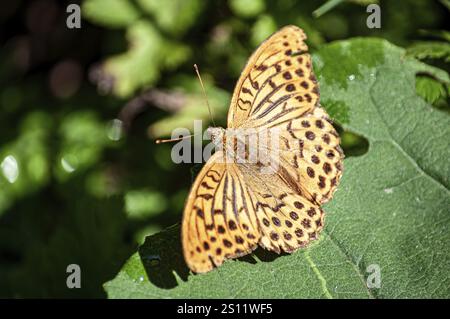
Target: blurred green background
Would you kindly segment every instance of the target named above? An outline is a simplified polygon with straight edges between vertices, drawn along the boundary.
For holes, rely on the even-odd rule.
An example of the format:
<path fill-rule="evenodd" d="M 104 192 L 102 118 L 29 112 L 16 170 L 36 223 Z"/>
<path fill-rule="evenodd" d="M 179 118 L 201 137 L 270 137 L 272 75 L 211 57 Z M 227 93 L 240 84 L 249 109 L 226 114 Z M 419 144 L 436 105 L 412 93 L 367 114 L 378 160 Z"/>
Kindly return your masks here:
<path fill-rule="evenodd" d="M 448 71 L 450 58 L 450 33 L 444 29 L 450 5 L 448 0 L 372 1 L 360 0 L 342 1 L 308 1 L 231 0 L 227 1 L 177 0 L 96 0 L 74 1 L 37 0 L 33 1 L 2 1 L 0 7 L 0 297 L 106 297 L 101 284 L 112 278 L 145 237 L 180 221 L 184 202 L 193 179 L 201 164 L 173 164 L 170 158 L 170 144 L 155 145 L 153 139 L 168 136 L 175 127 L 192 127 L 193 120 L 209 118 L 193 68 L 194 63 L 199 65 L 216 121 L 224 127 L 231 93 L 246 60 L 262 40 L 282 26 L 295 23 L 306 31 L 311 52 L 331 41 L 359 36 L 381 37 L 407 49 L 408 54 Z M 436 107 L 449 111 L 449 87 L 427 76 L 417 76 L 416 92 Z M 346 156 L 356 156 L 365 153 L 367 141 L 340 129 Z M 82 271 L 82 289 L 66 288 L 66 266 L 73 263 L 79 264 Z M 366 7 L 370 2 L 381 5 L 382 29 L 368 29 Z M 81 5 L 81 29 L 68 29 L 66 8 L 71 2 Z"/>

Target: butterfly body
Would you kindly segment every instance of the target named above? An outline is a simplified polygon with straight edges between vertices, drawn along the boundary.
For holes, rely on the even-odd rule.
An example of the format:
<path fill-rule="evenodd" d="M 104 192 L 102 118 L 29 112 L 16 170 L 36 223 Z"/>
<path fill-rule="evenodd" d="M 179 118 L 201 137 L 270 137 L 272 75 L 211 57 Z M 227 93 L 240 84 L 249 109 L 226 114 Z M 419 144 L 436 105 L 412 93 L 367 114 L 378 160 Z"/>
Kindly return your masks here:
<path fill-rule="evenodd" d="M 211 140 L 214 145 L 219 146 L 223 144 L 224 142 L 225 129 L 221 127 L 210 127 L 207 129 L 207 133 L 211 138 Z"/>
<path fill-rule="evenodd" d="M 214 127 L 208 130 L 216 150 L 198 175 L 185 205 L 182 227 L 183 254 L 188 265 L 194 272 L 206 272 L 223 263 L 225 259 L 235 258 L 250 253 L 259 245 L 274 252 L 293 252 L 317 238 L 324 224 L 324 213 L 320 206 L 331 198 L 341 178 L 343 153 L 339 145 L 339 137 L 324 109 L 320 107 L 318 85 L 312 70 L 312 64 L 305 42 L 306 36 L 300 28 L 288 25 L 262 43 L 249 60 L 235 88 L 228 116 L 228 125 L 227 129 Z"/>

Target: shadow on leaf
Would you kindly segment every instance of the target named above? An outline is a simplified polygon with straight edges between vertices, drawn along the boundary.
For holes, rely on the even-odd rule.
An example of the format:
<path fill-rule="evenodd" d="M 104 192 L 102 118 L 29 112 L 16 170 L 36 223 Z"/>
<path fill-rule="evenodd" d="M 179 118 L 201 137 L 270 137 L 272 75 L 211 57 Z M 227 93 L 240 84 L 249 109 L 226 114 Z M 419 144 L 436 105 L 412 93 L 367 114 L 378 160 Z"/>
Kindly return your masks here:
<path fill-rule="evenodd" d="M 160 288 L 167 289 L 175 288 L 178 284 L 175 274 L 177 274 L 183 281 L 187 281 L 190 271 L 185 262 L 182 251 L 180 233 L 180 226 L 177 224 L 161 232 L 151 236 L 146 237 L 144 244 L 140 246 L 138 250 L 141 261 L 147 275 L 149 281 Z M 259 262 L 271 262 L 278 258 L 289 254 L 285 253 L 277 254 L 258 247 L 252 254 L 246 255 L 239 258 L 237 260 L 251 264 L 255 264 Z"/>
<path fill-rule="evenodd" d="M 144 244 L 140 246 L 138 252 L 148 278 L 150 282 L 159 287 L 165 289 L 170 289 L 177 286 L 177 281 L 175 276 L 175 272 L 182 280 L 186 281 L 189 274 L 189 270 L 184 260 L 182 252 L 180 236 L 180 226 L 177 224 L 160 233 L 146 237 Z"/>
<path fill-rule="evenodd" d="M 250 254 L 241 257 L 236 260 L 249 263 L 251 264 L 255 264 L 259 262 L 271 262 L 280 257 L 290 255 L 287 253 L 281 252 L 283 253 L 278 254 L 274 252 L 266 250 L 261 247 L 258 247 Z"/>

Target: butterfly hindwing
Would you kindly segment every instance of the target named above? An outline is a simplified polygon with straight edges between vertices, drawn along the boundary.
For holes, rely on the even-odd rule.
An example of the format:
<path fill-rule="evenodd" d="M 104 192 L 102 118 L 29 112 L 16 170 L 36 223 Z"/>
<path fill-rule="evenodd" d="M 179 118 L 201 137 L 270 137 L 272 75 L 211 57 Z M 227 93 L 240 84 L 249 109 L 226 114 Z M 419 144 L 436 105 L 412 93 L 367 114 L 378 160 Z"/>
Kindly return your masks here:
<path fill-rule="evenodd" d="M 253 192 L 257 218 L 261 228 L 261 236 L 260 245 L 265 248 L 279 253 L 283 251 L 291 253 L 301 247 L 305 247 L 310 241 L 316 239 L 323 226 L 324 218 L 324 213 L 318 204 L 309 200 L 304 196 L 294 191 L 286 184 L 284 179 L 289 177 L 276 174 L 264 173 L 244 166 L 242 170 L 246 180 Z M 282 174 L 289 174 L 285 172 Z"/>
<path fill-rule="evenodd" d="M 340 146 L 340 139 L 328 116 L 322 108 L 316 107 L 313 111 L 298 119 L 294 119 L 283 124 L 283 128 L 279 130 L 281 139 L 280 143 L 279 154 L 284 168 L 294 176 L 301 190 L 302 194 L 312 201 L 322 204 L 330 200 L 341 178 L 343 166 L 342 162 L 344 155 Z"/>

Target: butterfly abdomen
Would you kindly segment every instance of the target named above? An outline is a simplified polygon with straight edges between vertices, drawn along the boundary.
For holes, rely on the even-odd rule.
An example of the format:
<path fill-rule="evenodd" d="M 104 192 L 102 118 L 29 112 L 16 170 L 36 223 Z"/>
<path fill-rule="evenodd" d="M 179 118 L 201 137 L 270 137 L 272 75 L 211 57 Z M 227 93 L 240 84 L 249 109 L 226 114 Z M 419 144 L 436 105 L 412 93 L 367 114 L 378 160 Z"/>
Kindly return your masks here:
<path fill-rule="evenodd" d="M 277 159 L 278 155 L 277 153 L 280 139 L 276 134 L 272 134 L 269 130 L 262 130 L 258 131 L 254 129 L 226 129 L 221 137 L 220 143 L 218 143 L 228 163 L 236 163 L 250 165 L 263 166 L 267 165 L 270 160 Z"/>

